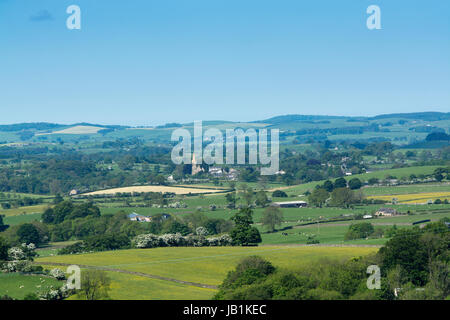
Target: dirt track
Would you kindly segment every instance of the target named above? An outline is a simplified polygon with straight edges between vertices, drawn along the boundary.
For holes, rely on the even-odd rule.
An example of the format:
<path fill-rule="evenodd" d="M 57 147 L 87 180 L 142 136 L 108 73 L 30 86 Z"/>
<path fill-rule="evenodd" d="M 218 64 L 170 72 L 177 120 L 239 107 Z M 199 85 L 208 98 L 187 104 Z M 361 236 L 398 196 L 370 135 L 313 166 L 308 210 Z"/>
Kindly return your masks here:
<path fill-rule="evenodd" d="M 203 288 L 213 289 L 217 289 L 217 286 L 210 285 L 192 282 L 186 281 L 170 278 L 154 275 L 144 273 L 125 270 L 105 267 L 99 266 L 93 266 L 77 264 L 81 268 L 99 270 L 122 273 L 140 276 L 155 279 L 169 281 L 187 285 Z M 40 265 L 64 266 L 69 266 L 74 264 L 61 263 L 51 262 L 33 262 L 33 264 Z"/>

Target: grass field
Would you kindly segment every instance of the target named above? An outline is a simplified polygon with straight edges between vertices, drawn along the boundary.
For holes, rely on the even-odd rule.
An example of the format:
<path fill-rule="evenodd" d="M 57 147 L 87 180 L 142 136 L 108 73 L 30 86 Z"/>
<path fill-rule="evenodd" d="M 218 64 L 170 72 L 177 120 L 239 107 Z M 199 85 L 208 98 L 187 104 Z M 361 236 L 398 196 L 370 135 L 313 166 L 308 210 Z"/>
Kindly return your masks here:
<path fill-rule="evenodd" d="M 5 201 L 14 200 L 20 198 L 28 197 L 31 198 L 54 198 L 53 196 L 49 195 L 41 195 L 29 193 L 8 192 L 0 192 L 0 200 L 7 200 Z"/>
<path fill-rule="evenodd" d="M 111 280 L 111 284 L 109 294 L 110 298 L 114 300 L 210 300 L 217 290 L 206 288 L 202 288 L 156 279 L 151 279 L 146 277 L 107 271 L 106 273 Z M 80 299 L 76 296 L 69 297 L 67 300 L 76 300 Z"/>
<path fill-rule="evenodd" d="M 7 224 L 11 226 L 20 224 L 25 223 L 29 223 L 33 221 L 40 221 L 42 214 L 40 213 L 33 213 L 29 214 L 24 214 L 8 216 L 3 219 L 4 223 Z"/>
<path fill-rule="evenodd" d="M 18 299 L 23 299 L 27 294 L 39 292 L 44 292 L 51 287 L 57 288 L 61 286 L 62 282 L 50 277 L 46 277 L 39 275 L 25 275 L 18 273 L 0 273 L 0 296 L 7 295 L 13 298 Z"/>
<path fill-rule="evenodd" d="M 6 209 L 0 210 L 0 214 L 6 216 L 6 217 L 19 215 L 24 214 L 43 213 L 45 210 L 49 205 L 47 204 L 41 204 L 39 205 L 30 206 L 26 206 L 10 209 Z"/>
<path fill-rule="evenodd" d="M 66 246 L 71 245 L 79 241 L 73 240 L 75 241 L 73 241 L 52 242 L 51 242 L 44 246 L 42 246 L 36 250 L 37 253 L 39 257 L 56 256 L 59 250 L 60 249 Z"/>
<path fill-rule="evenodd" d="M 362 239 L 358 240 L 344 241 L 344 237 L 350 225 L 356 223 L 367 222 L 371 223 L 374 227 L 385 229 L 397 224 L 400 228 L 411 228 L 413 222 L 429 219 L 433 222 L 437 221 L 445 217 L 450 217 L 450 207 L 446 207 L 449 209 L 436 209 L 433 212 L 430 207 L 426 210 L 416 210 L 414 214 L 389 217 L 382 217 L 365 220 L 355 220 L 328 222 L 303 226 L 299 226 L 299 223 L 291 222 L 286 222 L 279 226 L 279 229 L 291 226 L 293 229 L 286 229 L 272 233 L 267 233 L 265 228 L 261 225 L 257 225 L 262 235 L 263 244 L 269 244 L 273 245 L 282 244 L 306 244 L 309 236 L 314 235 L 315 239 L 319 240 L 323 244 L 343 244 L 347 245 L 362 244 L 383 244 L 390 239 L 386 238 L 374 239 Z"/>
<path fill-rule="evenodd" d="M 410 167 L 394 169 L 383 170 L 366 173 L 362 174 L 358 174 L 346 177 L 347 181 L 353 178 L 358 178 L 363 181 L 367 181 L 368 179 L 373 178 L 384 179 L 387 175 L 398 177 L 396 178 L 407 177 L 414 173 L 417 176 L 421 174 L 432 174 L 433 172 L 439 166 L 418 166 L 416 167 Z M 289 195 L 294 196 L 302 194 L 308 190 L 312 190 L 315 186 L 324 182 L 325 181 L 314 181 L 316 182 L 305 183 L 307 184 L 296 185 L 288 188 L 284 188 L 284 191 Z"/>
<path fill-rule="evenodd" d="M 308 236 L 313 236 L 322 243 L 330 244 L 353 245 L 359 245 L 363 244 L 370 245 L 382 245 L 388 240 L 387 238 L 373 239 L 367 239 L 369 240 L 361 239 L 348 241 L 344 241 L 344 237 L 352 221 L 345 224 L 347 225 L 331 224 L 322 224 L 290 229 L 282 232 L 268 233 L 261 233 L 263 243 L 276 245 L 285 244 L 306 244 L 308 240 Z M 383 226 L 382 228 L 387 228 L 387 226 Z M 288 234 L 284 236 L 282 233 Z"/>
<path fill-rule="evenodd" d="M 176 247 L 149 249 L 133 249 L 74 255 L 56 256 L 35 259 L 40 262 L 79 264 L 94 266 L 106 266 L 110 268 L 139 272 L 187 281 L 213 285 L 217 285 L 221 283 L 228 271 L 232 270 L 241 258 L 252 255 L 258 255 L 264 257 L 281 267 L 294 269 L 302 265 L 316 261 L 322 258 L 339 259 L 346 259 L 356 256 L 360 256 L 375 252 L 378 248 L 368 247 L 315 247 L 263 246 L 259 247 L 204 247 L 196 248 Z"/>

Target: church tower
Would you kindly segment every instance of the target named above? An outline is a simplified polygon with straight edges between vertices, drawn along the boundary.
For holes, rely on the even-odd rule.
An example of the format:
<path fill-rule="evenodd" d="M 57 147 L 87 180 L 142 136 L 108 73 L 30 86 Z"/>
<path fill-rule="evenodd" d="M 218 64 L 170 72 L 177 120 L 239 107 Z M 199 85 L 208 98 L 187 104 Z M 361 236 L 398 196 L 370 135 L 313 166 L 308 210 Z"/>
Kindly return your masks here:
<path fill-rule="evenodd" d="M 194 175 L 201 171 L 203 171 L 201 167 L 198 165 L 197 164 L 195 157 L 195 152 L 193 153 L 192 164 L 192 170 L 191 174 Z"/>

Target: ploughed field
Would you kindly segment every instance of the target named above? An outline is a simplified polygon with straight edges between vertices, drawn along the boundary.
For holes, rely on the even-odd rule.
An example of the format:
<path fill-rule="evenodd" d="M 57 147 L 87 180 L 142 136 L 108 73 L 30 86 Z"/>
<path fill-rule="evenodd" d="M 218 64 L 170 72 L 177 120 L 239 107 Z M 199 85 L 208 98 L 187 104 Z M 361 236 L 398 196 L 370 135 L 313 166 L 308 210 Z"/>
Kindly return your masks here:
<path fill-rule="evenodd" d="M 138 193 L 151 192 L 174 193 L 179 195 L 190 194 L 196 194 L 213 193 L 222 192 L 225 190 L 220 190 L 209 188 L 197 188 L 179 187 L 159 186 L 151 185 L 146 186 L 135 186 L 116 188 L 101 190 L 96 191 L 83 194 L 84 195 L 113 195 L 119 193 L 134 193 L 134 192 Z"/>
<path fill-rule="evenodd" d="M 377 247 L 332 247 L 310 246 L 262 246 L 258 247 L 173 247 L 146 249 L 133 249 L 73 255 L 53 256 L 35 259 L 37 263 L 44 263 L 47 267 L 62 264 L 72 265 L 77 263 L 82 268 L 95 267 L 105 269 L 112 279 L 112 289 L 110 294 L 113 299 L 210 299 L 216 291 L 215 287 L 221 283 L 229 271 L 233 270 L 240 259 L 247 256 L 256 255 L 261 256 L 269 260 L 276 266 L 291 269 L 322 259 L 347 259 L 357 256 L 363 256 L 378 251 Z"/>

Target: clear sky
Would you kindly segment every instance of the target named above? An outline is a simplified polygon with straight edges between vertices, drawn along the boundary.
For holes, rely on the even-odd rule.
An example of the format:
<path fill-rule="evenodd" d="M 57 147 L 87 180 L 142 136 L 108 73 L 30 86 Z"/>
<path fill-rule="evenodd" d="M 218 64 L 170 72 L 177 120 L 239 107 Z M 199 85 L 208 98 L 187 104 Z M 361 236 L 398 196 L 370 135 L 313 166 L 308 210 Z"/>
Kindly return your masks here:
<path fill-rule="evenodd" d="M 429 111 L 450 111 L 450 1 L 446 0 L 313 0 L 144 0 L 118 1 L 96 0 L 0 0 L 0 123 L 33 122 L 40 121 L 64 123 L 87 122 L 111 124 L 148 125 L 199 120 L 224 120 L 249 121 L 285 114 L 370 115 L 385 113 Z M 81 30 L 67 30 L 66 25 L 66 8 L 73 3 L 81 7 Z M 381 8 L 381 30 L 370 30 L 366 27 L 367 7 L 373 3 Z"/>

